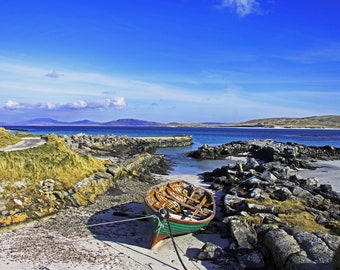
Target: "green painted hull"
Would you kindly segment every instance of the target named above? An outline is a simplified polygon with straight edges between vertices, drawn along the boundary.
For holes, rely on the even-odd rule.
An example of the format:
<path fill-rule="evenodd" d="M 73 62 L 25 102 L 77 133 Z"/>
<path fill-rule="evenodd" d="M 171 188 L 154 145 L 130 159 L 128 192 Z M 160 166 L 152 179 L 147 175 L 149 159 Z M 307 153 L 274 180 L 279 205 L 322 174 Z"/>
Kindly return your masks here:
<path fill-rule="evenodd" d="M 176 181 L 161 183 L 150 188 L 145 197 L 144 202 L 145 213 L 149 216 L 149 222 L 153 231 L 153 237 L 151 245 L 151 248 L 160 241 L 173 235 L 173 236 L 187 234 L 195 232 L 207 226 L 212 219 L 213 219 L 216 212 L 216 204 L 212 193 L 199 187 L 193 185 L 183 180 L 176 180 Z"/>
<path fill-rule="evenodd" d="M 209 224 L 210 220 L 202 222 L 194 222 L 196 221 L 189 222 L 185 222 L 180 220 L 174 219 L 170 217 L 168 220 L 170 225 L 172 235 L 181 235 L 195 232 L 205 227 Z M 163 239 L 170 237 L 170 233 L 168 223 L 166 219 L 162 220 L 156 217 L 149 218 L 149 222 L 152 228 L 153 232 L 153 240 L 151 246 L 152 247 L 157 243 Z M 145 211 L 147 215 L 152 215 L 156 213 L 145 204 Z"/>

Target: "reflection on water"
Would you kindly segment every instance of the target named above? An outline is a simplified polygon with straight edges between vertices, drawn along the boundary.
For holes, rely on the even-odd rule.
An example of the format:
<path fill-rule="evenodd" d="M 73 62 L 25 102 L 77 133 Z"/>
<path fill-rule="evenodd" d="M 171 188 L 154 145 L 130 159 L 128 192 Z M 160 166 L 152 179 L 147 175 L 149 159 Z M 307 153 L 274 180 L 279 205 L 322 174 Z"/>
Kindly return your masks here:
<path fill-rule="evenodd" d="M 221 160 L 197 160 L 190 157 L 187 157 L 187 153 L 196 149 L 192 147 L 184 147 L 182 148 L 168 148 L 160 149 L 156 152 L 160 154 L 165 154 L 167 159 L 173 165 L 170 171 L 171 174 L 194 174 L 196 175 L 203 172 L 211 171 L 222 166 L 225 166 L 235 161 L 229 159 Z"/>

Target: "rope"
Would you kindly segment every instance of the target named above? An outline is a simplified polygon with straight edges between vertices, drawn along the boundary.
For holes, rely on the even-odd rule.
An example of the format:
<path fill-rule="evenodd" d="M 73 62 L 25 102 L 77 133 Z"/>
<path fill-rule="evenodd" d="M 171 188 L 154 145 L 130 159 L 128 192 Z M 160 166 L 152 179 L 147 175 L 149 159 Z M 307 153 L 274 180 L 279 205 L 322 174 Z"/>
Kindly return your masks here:
<path fill-rule="evenodd" d="M 169 233 L 170 236 L 175 250 L 177 256 L 184 270 L 188 270 L 187 269 L 182 260 L 178 251 L 177 246 L 174 240 L 172 232 L 171 227 L 169 220 L 169 213 L 167 209 L 163 208 L 161 208 L 157 214 L 159 215 L 156 215 L 159 219 L 160 222 L 160 219 L 165 219 L 167 222 Z"/>
<path fill-rule="evenodd" d="M 161 221 L 161 217 L 159 215 L 155 214 L 156 215 L 152 215 L 152 218 L 157 219 L 158 222 L 157 227 L 157 231 L 161 230 L 164 226 L 164 225 Z"/>
<path fill-rule="evenodd" d="M 167 222 L 168 227 L 169 231 L 169 234 L 171 238 L 176 254 L 184 270 L 188 270 L 187 269 L 182 260 L 178 251 L 177 246 L 174 240 L 174 238 L 172 232 L 170 223 L 168 219 L 169 217 L 169 213 L 167 209 L 162 208 L 157 214 L 140 217 L 132 218 L 123 220 L 108 222 L 99 223 L 87 225 L 84 226 L 89 227 L 90 227 L 106 225 L 120 223 L 150 218 L 154 218 L 158 220 L 158 230 L 164 226 L 162 222 L 161 223 L 161 219 L 165 219 Z"/>
<path fill-rule="evenodd" d="M 171 229 L 170 223 L 168 219 L 166 219 L 169 231 L 169 234 L 171 238 L 175 251 L 180 262 L 184 270 L 188 270 L 187 269 L 182 260 L 178 251 L 176 243 L 175 243 L 173 235 Z"/>
<path fill-rule="evenodd" d="M 139 217 L 128 219 L 115 221 L 99 223 L 87 225 L 84 226 L 86 227 L 90 227 L 106 225 L 120 223 L 132 221 L 137 220 L 145 219 L 156 216 L 154 215 L 150 215 L 148 216 Z"/>

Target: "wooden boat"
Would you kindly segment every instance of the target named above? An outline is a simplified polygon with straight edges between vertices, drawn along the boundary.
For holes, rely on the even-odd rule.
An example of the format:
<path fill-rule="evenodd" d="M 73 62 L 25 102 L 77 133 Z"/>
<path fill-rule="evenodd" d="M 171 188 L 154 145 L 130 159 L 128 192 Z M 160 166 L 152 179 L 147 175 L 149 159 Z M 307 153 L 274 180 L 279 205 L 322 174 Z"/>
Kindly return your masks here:
<path fill-rule="evenodd" d="M 183 180 L 176 180 L 171 182 L 165 182 L 154 186 L 149 189 L 145 197 L 144 203 L 145 207 L 145 212 L 149 215 L 154 215 L 149 220 L 150 223 L 153 230 L 153 239 L 151 245 L 151 249 L 160 241 L 172 235 L 180 235 L 195 232 L 207 226 L 214 217 L 216 212 L 216 206 L 213 194 L 209 191 L 203 188 L 191 184 Z"/>

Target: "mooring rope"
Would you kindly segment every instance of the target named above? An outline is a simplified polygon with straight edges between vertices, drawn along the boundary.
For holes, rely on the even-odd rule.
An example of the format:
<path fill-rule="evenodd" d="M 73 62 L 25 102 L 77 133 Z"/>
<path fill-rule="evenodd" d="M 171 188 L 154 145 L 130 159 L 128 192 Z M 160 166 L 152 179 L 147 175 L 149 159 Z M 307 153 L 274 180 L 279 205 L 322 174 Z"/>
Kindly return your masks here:
<path fill-rule="evenodd" d="M 167 209 L 163 208 L 162 209 L 161 208 L 157 214 L 133 218 L 122 220 L 107 222 L 93 224 L 85 225 L 86 227 L 90 227 L 106 225 L 119 223 L 128 222 L 136 220 L 146 219 L 151 217 L 157 219 L 158 221 L 158 229 L 159 229 L 164 226 L 162 222 L 161 223 L 161 219 L 165 219 L 167 223 L 169 231 L 169 235 L 171 239 L 177 256 L 184 270 L 188 270 L 187 269 L 183 262 L 176 245 L 172 232 L 170 223 L 168 219 L 169 217 L 169 213 Z"/>
<path fill-rule="evenodd" d="M 159 223 L 160 221 L 165 219 L 167 223 L 169 232 L 169 235 L 171 239 L 177 256 L 181 264 L 184 269 L 184 270 L 188 270 L 187 269 L 182 260 L 178 251 L 177 246 L 174 239 L 172 232 L 171 227 L 169 220 L 170 215 L 169 211 L 165 208 L 161 208 L 157 214 L 156 214 L 159 219 Z"/>
<path fill-rule="evenodd" d="M 106 225 L 119 223 L 128 222 L 136 220 L 146 219 L 148 218 L 155 217 L 155 215 L 147 215 L 149 216 L 145 216 L 133 218 L 121 220 L 108 222 L 98 223 L 93 224 L 85 225 L 85 227 L 92 227 Z"/>
<path fill-rule="evenodd" d="M 141 216 L 133 218 L 126 219 L 114 221 L 98 223 L 79 226 L 69 226 L 69 228 L 90 227 L 100 226 L 114 224 L 127 222 L 144 219 L 153 218 L 158 220 L 158 229 L 162 228 L 164 225 L 162 221 L 161 220 L 165 219 L 167 223 L 169 231 L 169 235 L 171 239 L 177 256 L 184 270 L 188 270 L 187 269 L 183 262 L 181 258 L 174 239 L 172 232 L 170 223 L 168 219 L 169 217 L 169 213 L 167 209 L 162 208 L 158 213 L 150 215 L 145 216 Z M 0 251 L 2 251 L 7 250 L 0 247 Z M 66 245 L 70 242 L 65 242 Z M 42 268 L 40 269 L 44 269 L 46 268 Z M 72 242 L 74 241 L 69 241 Z"/>
<path fill-rule="evenodd" d="M 174 239 L 171 229 L 171 227 L 170 223 L 168 219 L 166 219 L 169 231 L 169 234 L 171 238 L 176 254 L 181 264 L 184 269 L 184 270 L 188 270 L 187 269 L 182 260 L 178 251 L 177 246 Z"/>

